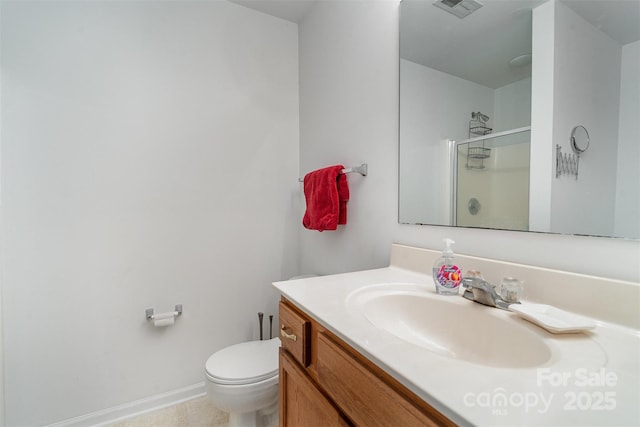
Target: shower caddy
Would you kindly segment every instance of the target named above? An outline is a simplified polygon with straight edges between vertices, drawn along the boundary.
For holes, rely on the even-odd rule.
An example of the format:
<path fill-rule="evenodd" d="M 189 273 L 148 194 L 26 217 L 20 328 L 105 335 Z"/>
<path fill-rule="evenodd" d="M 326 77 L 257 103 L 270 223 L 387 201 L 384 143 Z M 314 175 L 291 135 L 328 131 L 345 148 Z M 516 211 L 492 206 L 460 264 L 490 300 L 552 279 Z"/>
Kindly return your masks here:
<path fill-rule="evenodd" d="M 467 160 L 465 165 L 467 169 L 485 169 L 484 160 L 490 157 L 491 149 L 486 147 L 484 138 L 479 145 L 473 146 L 470 143 L 467 147 Z M 469 132 L 468 137 L 471 138 L 487 135 L 491 133 L 493 129 L 487 126 L 486 122 L 490 117 L 478 111 L 478 112 L 471 112 L 471 119 L 469 122 Z M 479 160 L 479 162 L 470 162 L 470 160 Z"/>

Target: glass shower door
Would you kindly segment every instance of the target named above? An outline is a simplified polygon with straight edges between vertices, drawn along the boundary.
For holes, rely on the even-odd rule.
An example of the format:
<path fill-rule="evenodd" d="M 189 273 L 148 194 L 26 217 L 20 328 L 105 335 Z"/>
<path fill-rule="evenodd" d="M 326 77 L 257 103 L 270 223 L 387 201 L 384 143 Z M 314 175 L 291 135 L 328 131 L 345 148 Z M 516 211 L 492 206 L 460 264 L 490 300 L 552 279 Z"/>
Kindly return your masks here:
<path fill-rule="evenodd" d="M 529 178 L 530 126 L 466 140 L 455 143 L 455 158 L 453 168 L 454 191 L 452 212 L 454 225 L 470 227 L 517 230 L 529 230 Z"/>

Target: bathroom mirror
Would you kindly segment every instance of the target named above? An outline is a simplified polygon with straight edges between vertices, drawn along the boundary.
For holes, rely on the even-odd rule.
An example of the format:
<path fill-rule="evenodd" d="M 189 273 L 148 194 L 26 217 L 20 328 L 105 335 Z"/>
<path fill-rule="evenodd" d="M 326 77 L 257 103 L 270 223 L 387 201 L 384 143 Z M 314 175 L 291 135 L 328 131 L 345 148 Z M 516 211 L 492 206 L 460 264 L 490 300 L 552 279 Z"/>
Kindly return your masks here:
<path fill-rule="evenodd" d="M 571 138 L 570 136 L 571 145 L 573 149 L 576 154 L 580 154 L 587 150 L 589 146 L 590 140 L 589 135 L 585 127 L 580 125 L 573 128 L 571 132 Z"/>
<path fill-rule="evenodd" d="M 640 70 L 640 1 L 604 0 L 600 1 L 562 0 L 483 0 L 481 7 L 461 19 L 446 7 L 464 7 L 466 0 L 433 7 L 434 0 L 402 0 L 400 4 L 400 124 L 399 147 L 399 222 L 407 224 L 457 226 L 640 239 L 640 183 L 635 172 L 640 168 L 640 137 L 636 123 L 640 111 L 638 85 Z M 561 145 L 564 152 L 589 150 L 589 155 L 580 158 L 580 178 L 555 177 L 555 144 Z M 477 112 L 483 112 L 482 132 L 478 133 Z M 593 205 L 594 198 L 600 200 L 596 209 Z"/>

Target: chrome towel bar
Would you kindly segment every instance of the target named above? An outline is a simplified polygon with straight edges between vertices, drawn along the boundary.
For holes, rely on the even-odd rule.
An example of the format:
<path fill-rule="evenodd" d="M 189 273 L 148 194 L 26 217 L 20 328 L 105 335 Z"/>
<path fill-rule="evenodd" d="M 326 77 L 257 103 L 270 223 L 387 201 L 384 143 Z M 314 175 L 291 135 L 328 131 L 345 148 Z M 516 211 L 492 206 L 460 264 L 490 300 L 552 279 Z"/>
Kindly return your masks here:
<path fill-rule="evenodd" d="M 342 172 L 343 174 L 354 173 L 358 173 L 363 176 L 367 176 L 368 169 L 368 165 L 366 163 L 360 164 L 362 165 L 347 168 L 343 169 Z M 304 178 L 299 178 L 298 181 L 300 182 L 304 182 Z"/>

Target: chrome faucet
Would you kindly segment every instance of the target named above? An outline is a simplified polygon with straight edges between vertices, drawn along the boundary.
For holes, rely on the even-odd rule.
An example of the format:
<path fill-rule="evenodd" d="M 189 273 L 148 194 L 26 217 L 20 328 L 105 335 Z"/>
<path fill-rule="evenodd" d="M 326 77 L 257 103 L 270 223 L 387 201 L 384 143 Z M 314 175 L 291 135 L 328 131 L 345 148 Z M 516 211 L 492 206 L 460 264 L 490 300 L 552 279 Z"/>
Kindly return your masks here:
<path fill-rule="evenodd" d="M 472 301 L 480 303 L 489 306 L 507 310 L 510 305 L 515 303 L 519 304 L 519 301 L 507 301 L 500 296 L 493 285 L 481 278 L 475 277 L 464 277 L 462 280 L 462 285 L 464 290 L 463 297 Z"/>

